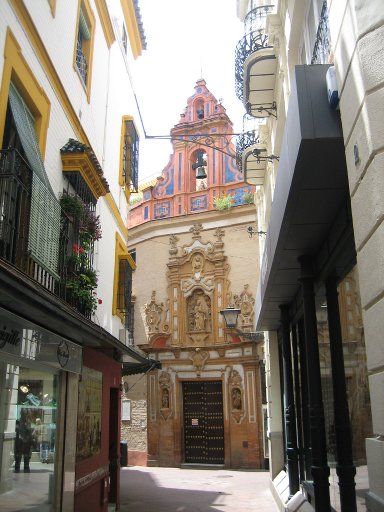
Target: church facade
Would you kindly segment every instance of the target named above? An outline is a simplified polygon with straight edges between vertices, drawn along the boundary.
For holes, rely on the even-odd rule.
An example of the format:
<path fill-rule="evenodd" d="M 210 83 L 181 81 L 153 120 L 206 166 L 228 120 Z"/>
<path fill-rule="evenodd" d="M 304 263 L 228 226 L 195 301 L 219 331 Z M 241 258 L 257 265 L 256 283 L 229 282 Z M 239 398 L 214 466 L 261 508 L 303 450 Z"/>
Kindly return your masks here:
<path fill-rule="evenodd" d="M 129 248 L 136 259 L 136 269 L 133 276 L 133 290 L 135 305 L 135 343 L 153 359 L 161 362 L 161 368 L 148 372 L 146 380 L 131 376 L 124 377 L 125 399 L 129 404 L 130 416 L 122 420 L 122 438 L 128 442 L 128 463 L 178 467 L 184 464 L 208 465 L 238 468 L 263 468 L 267 463 L 263 414 L 265 396 L 262 334 L 252 333 L 257 275 L 248 272 L 258 267 L 258 237 L 251 237 L 250 232 L 256 230 L 255 208 L 252 203 L 253 187 L 245 184 L 234 162 L 235 151 L 231 142 L 232 125 L 223 108 L 208 90 L 204 81 L 199 80 L 177 125 L 171 130 L 174 152 L 157 183 L 143 189 L 141 201 L 135 204 L 131 211 Z M 220 312 L 230 304 L 240 310 L 238 329 L 228 329 Z M 230 199 L 230 208 L 224 209 L 216 198 Z"/>

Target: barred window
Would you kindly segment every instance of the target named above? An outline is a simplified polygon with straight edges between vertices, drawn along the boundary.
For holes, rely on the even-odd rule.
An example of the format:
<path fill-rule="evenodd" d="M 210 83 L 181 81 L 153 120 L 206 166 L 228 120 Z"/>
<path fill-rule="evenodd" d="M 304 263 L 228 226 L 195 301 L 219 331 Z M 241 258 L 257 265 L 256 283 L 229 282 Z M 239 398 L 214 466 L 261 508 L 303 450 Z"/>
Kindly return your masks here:
<path fill-rule="evenodd" d="M 132 120 L 126 120 L 125 118 L 124 123 L 123 144 L 122 167 L 122 174 L 123 184 L 128 188 L 130 192 L 138 192 L 138 169 L 139 147 L 139 139 L 137 131 Z"/>

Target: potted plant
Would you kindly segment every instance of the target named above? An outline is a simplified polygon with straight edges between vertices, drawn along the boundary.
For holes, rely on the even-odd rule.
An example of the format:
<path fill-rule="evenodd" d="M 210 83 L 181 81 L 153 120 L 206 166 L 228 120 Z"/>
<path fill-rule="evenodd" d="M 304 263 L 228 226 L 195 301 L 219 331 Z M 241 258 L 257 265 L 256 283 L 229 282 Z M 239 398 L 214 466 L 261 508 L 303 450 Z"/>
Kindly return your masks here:
<path fill-rule="evenodd" d="M 62 210 L 71 220 L 80 219 L 84 214 L 86 210 L 86 207 L 83 201 L 75 194 L 62 193 L 59 199 L 59 202 Z"/>
<path fill-rule="evenodd" d="M 220 211 L 228 210 L 232 207 L 234 203 L 234 199 L 232 195 L 223 193 L 219 196 L 215 197 L 213 201 L 215 208 Z"/>

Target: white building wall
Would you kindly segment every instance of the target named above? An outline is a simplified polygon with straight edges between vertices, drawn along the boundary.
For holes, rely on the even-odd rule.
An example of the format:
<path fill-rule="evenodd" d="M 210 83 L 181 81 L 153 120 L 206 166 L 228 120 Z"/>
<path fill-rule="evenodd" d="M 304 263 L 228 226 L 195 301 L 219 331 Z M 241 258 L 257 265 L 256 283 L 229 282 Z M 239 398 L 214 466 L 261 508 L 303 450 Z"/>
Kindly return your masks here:
<path fill-rule="evenodd" d="M 370 489 L 367 505 L 370 511 L 384 510 L 384 408 L 382 399 L 384 392 L 384 355 L 382 337 L 384 326 L 384 252 L 384 205 L 382 194 L 384 189 L 383 168 L 384 127 L 383 123 L 384 109 L 384 4 L 378 0 L 370 2 L 357 1 L 331 2 L 330 16 L 332 40 L 335 46 L 335 60 L 340 98 L 340 107 L 345 143 L 359 273 L 369 377 L 374 437 L 366 441 Z"/>
<path fill-rule="evenodd" d="M 26 0 L 24 3 L 38 32 L 43 46 L 49 56 L 52 66 L 47 64 L 31 43 L 10 2 L 0 2 L 0 44 L 3 49 L 8 26 L 10 27 L 33 74 L 51 103 L 44 159 L 44 164 L 50 181 L 57 198 L 67 184 L 63 177 L 60 150 L 71 138 L 84 142 L 78 128 L 72 121 L 61 96 L 49 75 L 52 68 L 57 73 L 66 95 L 92 148 L 98 159 L 110 188 L 112 198 L 120 212 L 121 221 L 125 226 L 128 210 L 125 194 L 118 182 L 120 163 L 121 122 L 124 115 L 131 115 L 140 135 L 141 129 L 137 107 L 129 73 L 134 61 L 128 39 L 127 55 L 123 55 L 119 40 L 123 17 L 120 0 L 110 0 L 111 19 L 118 18 L 116 25 L 116 41 L 108 48 L 95 3 L 90 0 L 91 8 L 96 19 L 95 40 L 94 44 L 90 101 L 88 102 L 85 90 L 73 65 L 76 23 L 79 0 L 57 1 L 54 18 L 48 2 L 37 2 L 33 0 Z M 95 266 L 99 276 L 97 295 L 102 301 L 97 310 L 95 321 L 118 338 L 122 325 L 119 317 L 112 315 L 112 310 L 115 256 L 115 235 L 117 231 L 124 240 L 125 235 L 105 196 L 98 199 L 96 214 L 101 216 L 102 238 L 95 246 Z M 1 54 L 0 63 L 0 76 L 2 76 L 4 61 Z"/>

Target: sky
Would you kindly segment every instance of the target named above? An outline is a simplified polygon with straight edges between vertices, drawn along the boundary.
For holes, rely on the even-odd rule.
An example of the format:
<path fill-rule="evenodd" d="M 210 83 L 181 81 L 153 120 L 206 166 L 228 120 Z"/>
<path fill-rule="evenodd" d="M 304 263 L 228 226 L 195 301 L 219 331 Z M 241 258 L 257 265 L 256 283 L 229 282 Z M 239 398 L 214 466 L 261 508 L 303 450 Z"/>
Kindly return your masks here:
<path fill-rule="evenodd" d="M 241 132 L 244 109 L 241 102 L 235 95 L 235 46 L 243 35 L 244 28 L 236 13 L 236 0 L 138 0 L 148 47 L 135 62 L 133 70 L 133 82 L 146 134 L 151 135 L 169 135 L 172 127 L 179 122 L 180 116 L 187 104 L 187 99 L 194 94 L 197 80 L 204 77 L 207 87 L 217 100 L 222 99 L 222 103 L 234 125 L 234 132 Z M 139 183 L 146 182 L 158 176 L 167 164 L 172 151 L 171 141 L 147 140 L 142 136 L 140 140 Z"/>

